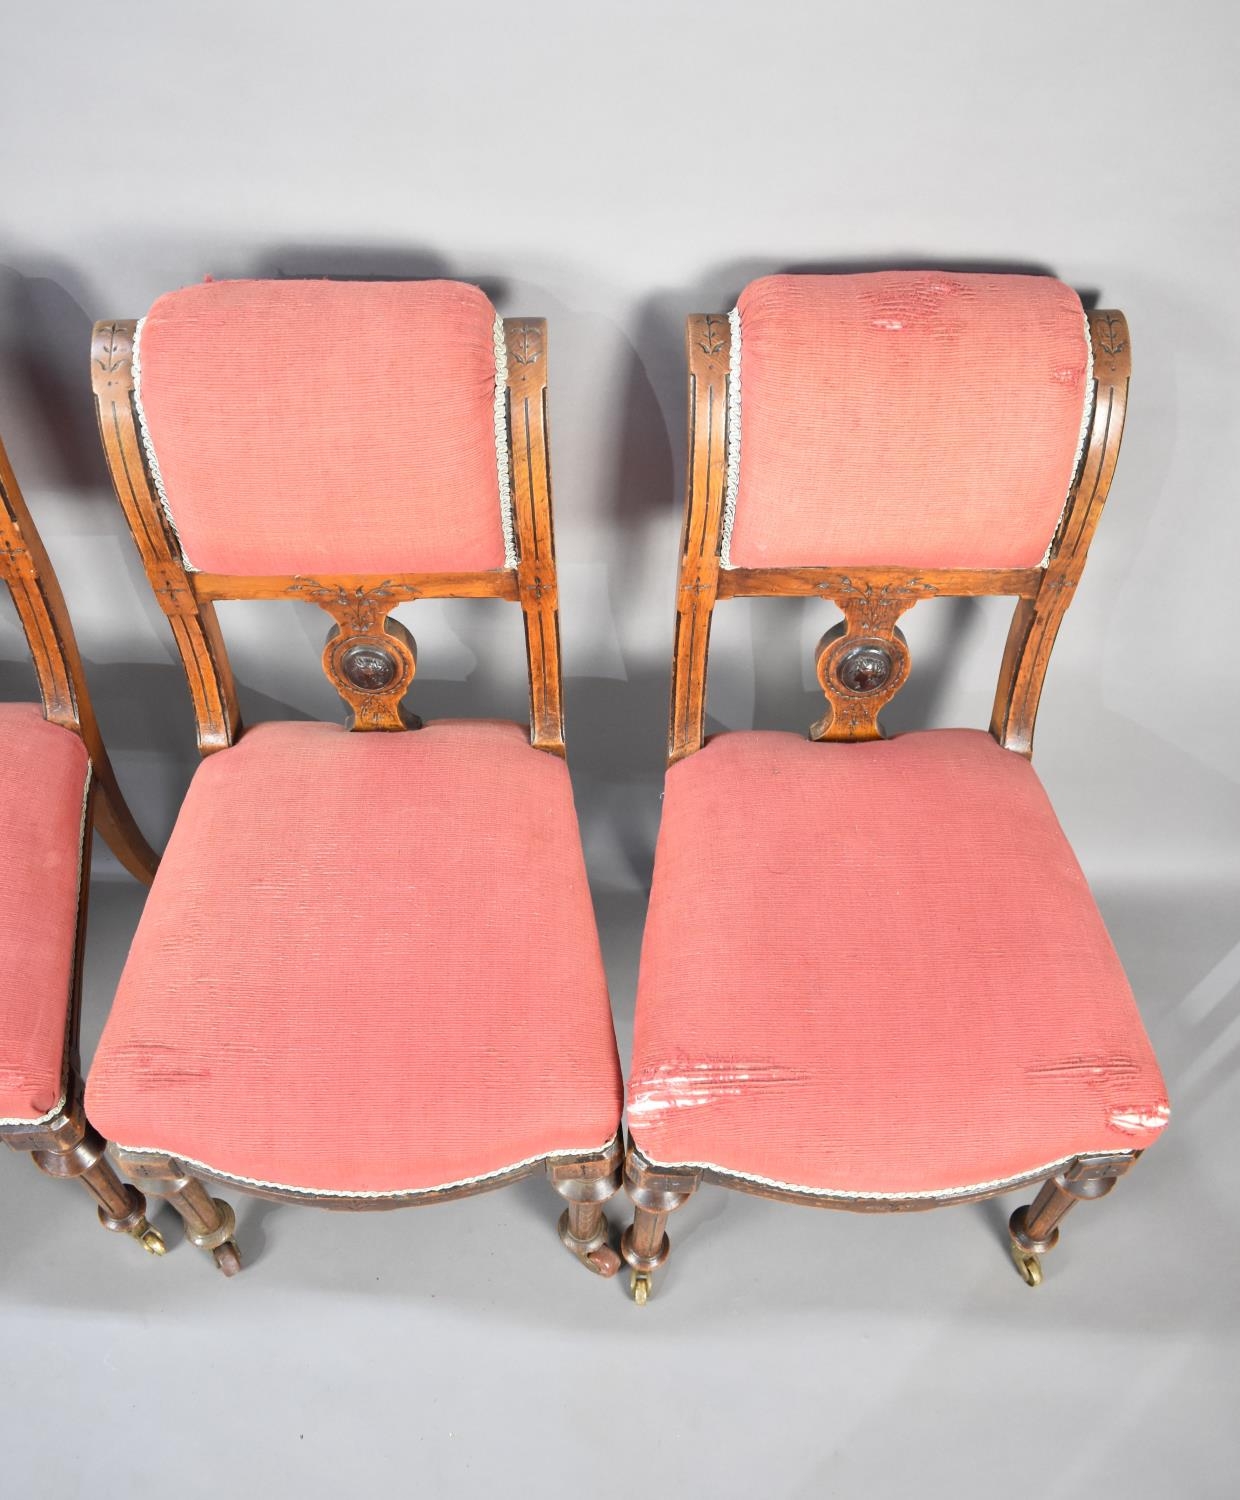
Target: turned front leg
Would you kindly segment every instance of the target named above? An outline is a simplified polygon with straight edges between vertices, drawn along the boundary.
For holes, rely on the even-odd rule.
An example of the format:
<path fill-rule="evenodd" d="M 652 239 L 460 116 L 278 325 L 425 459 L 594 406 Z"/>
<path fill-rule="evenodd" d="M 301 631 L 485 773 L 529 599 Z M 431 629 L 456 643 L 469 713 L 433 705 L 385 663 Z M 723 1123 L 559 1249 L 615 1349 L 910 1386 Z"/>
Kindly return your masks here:
<path fill-rule="evenodd" d="M 1112 1191 L 1118 1178 L 1128 1170 L 1139 1153 L 1129 1153 L 1122 1156 L 1079 1157 L 1045 1183 L 1032 1204 L 1019 1208 L 1012 1214 L 1009 1224 L 1012 1257 L 1027 1285 L 1038 1286 L 1042 1280 L 1041 1256 L 1055 1247 L 1059 1241 L 1059 1225 L 1078 1201 L 1102 1198 Z"/>
<path fill-rule="evenodd" d="M 166 1199 L 182 1219 L 187 1239 L 198 1248 L 209 1253 L 223 1274 L 231 1277 L 240 1271 L 242 1262 L 235 1240 L 235 1213 L 226 1200 L 213 1198 L 200 1180 L 180 1170 L 180 1163 L 170 1158 L 132 1157 L 122 1152 L 120 1159 L 127 1173 L 138 1180 L 151 1191 Z"/>
<path fill-rule="evenodd" d="M 611 1245 L 611 1231 L 605 1213 L 605 1205 L 620 1188 L 622 1167 L 622 1145 L 619 1137 L 597 1158 L 567 1162 L 549 1162 L 547 1169 L 553 1187 L 568 1203 L 558 1223 L 558 1232 L 565 1247 L 591 1271 L 605 1277 L 612 1277 L 620 1267 L 620 1257 Z"/>
<path fill-rule="evenodd" d="M 77 1180 L 94 1199 L 101 1224 L 111 1232 L 125 1234 L 137 1240 L 149 1253 L 162 1255 L 166 1248 L 161 1234 L 148 1223 L 146 1198 L 134 1185 L 121 1180 L 106 1157 L 106 1143 L 85 1118 L 79 1084 L 72 1088 L 65 1109 L 36 1133 L 6 1137 L 15 1148 L 29 1150 L 34 1163 L 43 1173 L 56 1179 Z"/>
<path fill-rule="evenodd" d="M 630 1288 L 637 1305 L 645 1305 L 652 1290 L 654 1271 L 665 1263 L 670 1253 L 670 1242 L 665 1229 L 669 1215 L 685 1203 L 696 1189 L 699 1180 L 696 1173 L 670 1171 L 649 1163 L 635 1146 L 630 1145 L 625 1164 L 625 1188 L 634 1205 L 634 1220 L 621 1239 L 621 1252 L 630 1269 Z"/>

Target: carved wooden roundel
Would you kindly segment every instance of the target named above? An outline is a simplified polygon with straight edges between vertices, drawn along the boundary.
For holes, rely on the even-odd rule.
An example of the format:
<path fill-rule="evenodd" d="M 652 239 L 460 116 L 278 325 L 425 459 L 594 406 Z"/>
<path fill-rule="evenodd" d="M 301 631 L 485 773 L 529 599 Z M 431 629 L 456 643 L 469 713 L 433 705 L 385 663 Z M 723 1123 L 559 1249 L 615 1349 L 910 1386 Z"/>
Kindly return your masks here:
<path fill-rule="evenodd" d="M 903 633 L 893 626 L 890 634 L 852 633 L 844 621 L 825 634 L 816 651 L 817 675 L 831 711 L 811 728 L 811 738 L 833 740 L 861 740 L 879 738 L 878 714 L 905 682 L 911 661 Z"/>
<path fill-rule="evenodd" d="M 836 659 L 834 671 L 838 681 L 847 691 L 862 694 L 880 691 L 889 681 L 895 668 L 891 653 L 883 643 L 869 642 L 850 647 L 844 654 Z"/>
<path fill-rule="evenodd" d="M 416 727 L 418 721 L 405 711 L 401 702 L 412 683 L 416 670 L 416 643 L 400 622 L 385 618 L 369 629 L 352 629 L 335 626 L 328 638 L 323 657 L 324 670 L 351 710 L 350 728 L 361 730 L 378 730 Z"/>
<path fill-rule="evenodd" d="M 391 686 L 399 671 L 399 666 L 392 653 L 385 648 L 368 642 L 353 642 L 338 656 L 339 668 L 345 678 L 356 688 L 363 691 L 380 691 Z"/>

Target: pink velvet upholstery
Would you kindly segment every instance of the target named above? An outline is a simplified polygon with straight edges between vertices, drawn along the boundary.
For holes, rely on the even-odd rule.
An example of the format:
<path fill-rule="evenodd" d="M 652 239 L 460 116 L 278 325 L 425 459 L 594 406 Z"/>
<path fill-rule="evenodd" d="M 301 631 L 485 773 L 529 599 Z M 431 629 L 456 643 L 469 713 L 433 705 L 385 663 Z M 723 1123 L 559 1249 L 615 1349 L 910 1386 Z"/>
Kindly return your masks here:
<path fill-rule="evenodd" d="M 823 1192 L 893 1196 L 948 1192 L 1020 1176 L 1079 1153 L 1142 1149 L 1157 1137 L 1168 1115 L 1163 1082 L 1127 982 L 1081 872 L 1031 765 L 981 732 L 945 729 L 862 744 L 816 744 L 782 732 L 725 733 L 669 770 L 641 965 L 629 1107 L 632 1135 L 642 1151 L 661 1164 L 698 1164 Z"/>
<path fill-rule="evenodd" d="M 229 1175 L 326 1193 L 399 1193 L 481 1177 L 546 1154 L 599 1149 L 615 1135 L 621 1110 L 619 1066 L 567 768 L 562 760 L 533 748 L 516 724 L 444 721 L 410 733 L 362 734 L 319 723 L 262 723 L 197 771 L 156 878 L 87 1084 L 87 1105 L 96 1126 L 123 1146 L 155 1148 Z"/>
<path fill-rule="evenodd" d="M 453 282 L 233 281 L 193 286 L 161 297 L 150 310 L 139 336 L 141 410 L 185 556 L 198 570 L 255 576 L 305 573 L 480 570 L 503 567 L 504 551 L 494 417 L 496 373 L 492 305 L 478 288 Z"/>
<path fill-rule="evenodd" d="M 46 722 L 40 708 L 31 704 L 0 704 L 0 1123 L 38 1121 L 60 1102 L 76 940 L 85 796 L 89 771 L 88 753 L 80 738 L 67 729 Z"/>
<path fill-rule="evenodd" d="M 741 449 L 730 562 L 739 567 L 900 565 L 916 567 L 1024 567 L 1038 564 L 1054 532 L 1072 479 L 1086 401 L 1088 350 L 1082 306 L 1073 290 L 1052 278 L 888 271 L 864 275 L 779 275 L 752 282 L 741 295 Z"/>

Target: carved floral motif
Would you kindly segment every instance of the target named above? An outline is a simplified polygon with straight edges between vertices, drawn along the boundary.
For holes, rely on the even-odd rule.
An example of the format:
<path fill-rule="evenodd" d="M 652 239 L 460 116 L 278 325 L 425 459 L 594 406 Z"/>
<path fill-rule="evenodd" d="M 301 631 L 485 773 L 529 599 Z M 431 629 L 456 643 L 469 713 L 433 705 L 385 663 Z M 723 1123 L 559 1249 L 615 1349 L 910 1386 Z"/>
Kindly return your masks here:
<path fill-rule="evenodd" d="M 1112 313 L 1098 314 L 1093 323 L 1093 331 L 1096 347 L 1101 353 L 1115 358 L 1124 353 L 1128 347 L 1123 321 Z"/>
<path fill-rule="evenodd" d="M 518 365 L 530 365 L 535 363 L 541 358 L 543 353 L 541 331 L 537 324 L 522 322 L 515 325 L 509 336 L 508 358 Z"/>
<path fill-rule="evenodd" d="M 393 585 L 389 579 L 369 588 L 360 585 L 353 587 L 323 584 L 314 579 L 297 577 L 289 591 L 301 593 L 309 600 L 328 610 L 341 625 L 359 631 L 367 630 L 388 613 L 395 604 L 417 597 L 419 591 L 406 585 Z"/>
<path fill-rule="evenodd" d="M 118 324 L 114 322 L 104 326 L 103 332 L 95 341 L 95 349 L 99 351 L 98 357 L 94 358 L 94 364 L 105 374 L 113 374 L 129 363 L 131 356 L 131 339 L 127 331 L 123 338 L 118 338 Z"/>
<path fill-rule="evenodd" d="M 697 346 L 708 356 L 717 356 L 723 353 L 726 347 L 725 332 L 728 326 L 728 318 L 709 314 L 704 320 L 704 333 Z"/>

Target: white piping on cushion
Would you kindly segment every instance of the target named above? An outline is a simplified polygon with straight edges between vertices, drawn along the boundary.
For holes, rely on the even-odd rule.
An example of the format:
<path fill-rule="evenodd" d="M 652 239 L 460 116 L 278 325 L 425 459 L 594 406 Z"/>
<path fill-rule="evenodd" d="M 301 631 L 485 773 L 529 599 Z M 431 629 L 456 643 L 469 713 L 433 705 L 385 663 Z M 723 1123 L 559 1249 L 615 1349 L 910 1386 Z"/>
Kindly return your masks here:
<path fill-rule="evenodd" d="M 208 1164 L 161 1147 L 135 1147 L 113 1142 L 116 1151 L 136 1155 L 166 1157 L 196 1169 L 214 1179 L 239 1185 L 316 1198 L 377 1200 L 410 1198 L 440 1193 L 487 1182 L 540 1162 L 601 1156 L 615 1141 L 614 1134 L 602 1146 L 579 1149 L 567 1149 L 542 1153 L 489 1172 L 434 1186 L 403 1190 L 359 1191 L 316 1188 L 279 1183 L 220 1171 Z"/>
<path fill-rule="evenodd" d="M 21 1117 L 0 1117 L 0 1130 L 16 1127 L 29 1128 L 48 1124 L 60 1115 L 67 1105 L 67 1090 L 62 1090 L 60 1098 L 56 1105 L 45 1114 L 37 1118 Z"/>
<path fill-rule="evenodd" d="M 61 1068 L 62 1088 L 59 1100 L 50 1110 L 37 1118 L 21 1117 L 0 1117 L 0 1128 L 13 1126 L 32 1127 L 48 1124 L 62 1113 L 68 1102 L 68 1077 L 69 1030 L 73 1016 L 74 987 L 77 981 L 77 958 L 76 933 L 81 921 L 84 882 L 86 841 L 91 832 L 89 816 L 91 790 L 93 783 L 93 765 L 88 761 L 82 796 L 82 805 L 79 832 L 79 850 L 75 920 L 74 960 L 71 966 L 69 994 L 67 998 L 65 1037 Z"/>
<path fill-rule="evenodd" d="M 1082 311 L 1087 359 L 1084 382 L 1084 403 L 1081 423 L 1068 491 L 1054 532 L 1039 566 L 1045 568 L 1049 561 L 1053 547 L 1069 501 L 1078 482 L 1093 418 L 1095 402 L 1094 373 L 1094 358 L 1091 333 L 1088 316 Z"/>
<path fill-rule="evenodd" d="M 1117 1149 L 1113 1146 L 1096 1151 L 1084 1150 L 1017 1176 L 953 1188 L 895 1193 L 815 1188 L 736 1170 L 707 1162 L 662 1163 L 654 1160 L 638 1145 L 644 1160 L 656 1169 L 670 1172 L 683 1171 L 708 1171 L 722 1176 L 811 1197 L 870 1202 L 896 1202 L 953 1199 L 979 1194 L 1018 1188 L 1054 1175 L 1081 1156 L 1129 1156 L 1132 1150 Z"/>
<path fill-rule="evenodd" d="M 494 429 L 505 560 L 505 568 L 516 569 L 518 561 L 514 523 L 507 409 L 507 385 L 508 373 L 505 334 L 503 320 L 497 313 L 494 321 L 493 332 L 496 374 L 494 404 Z"/>
<path fill-rule="evenodd" d="M 187 571 L 198 571 L 188 559 L 168 501 L 167 493 L 147 421 L 141 395 L 141 372 L 140 345 L 142 332 L 146 321 L 145 317 L 138 320 L 135 327 L 131 364 L 132 372 L 134 405 L 137 417 L 139 433 L 152 483 L 165 518 L 176 542 L 183 563 Z"/>
<path fill-rule="evenodd" d="M 739 481 L 741 448 L 741 317 L 738 305 L 728 314 L 731 332 L 727 408 L 726 473 L 720 547 L 721 563 L 724 568 L 732 569 L 730 550 Z"/>

